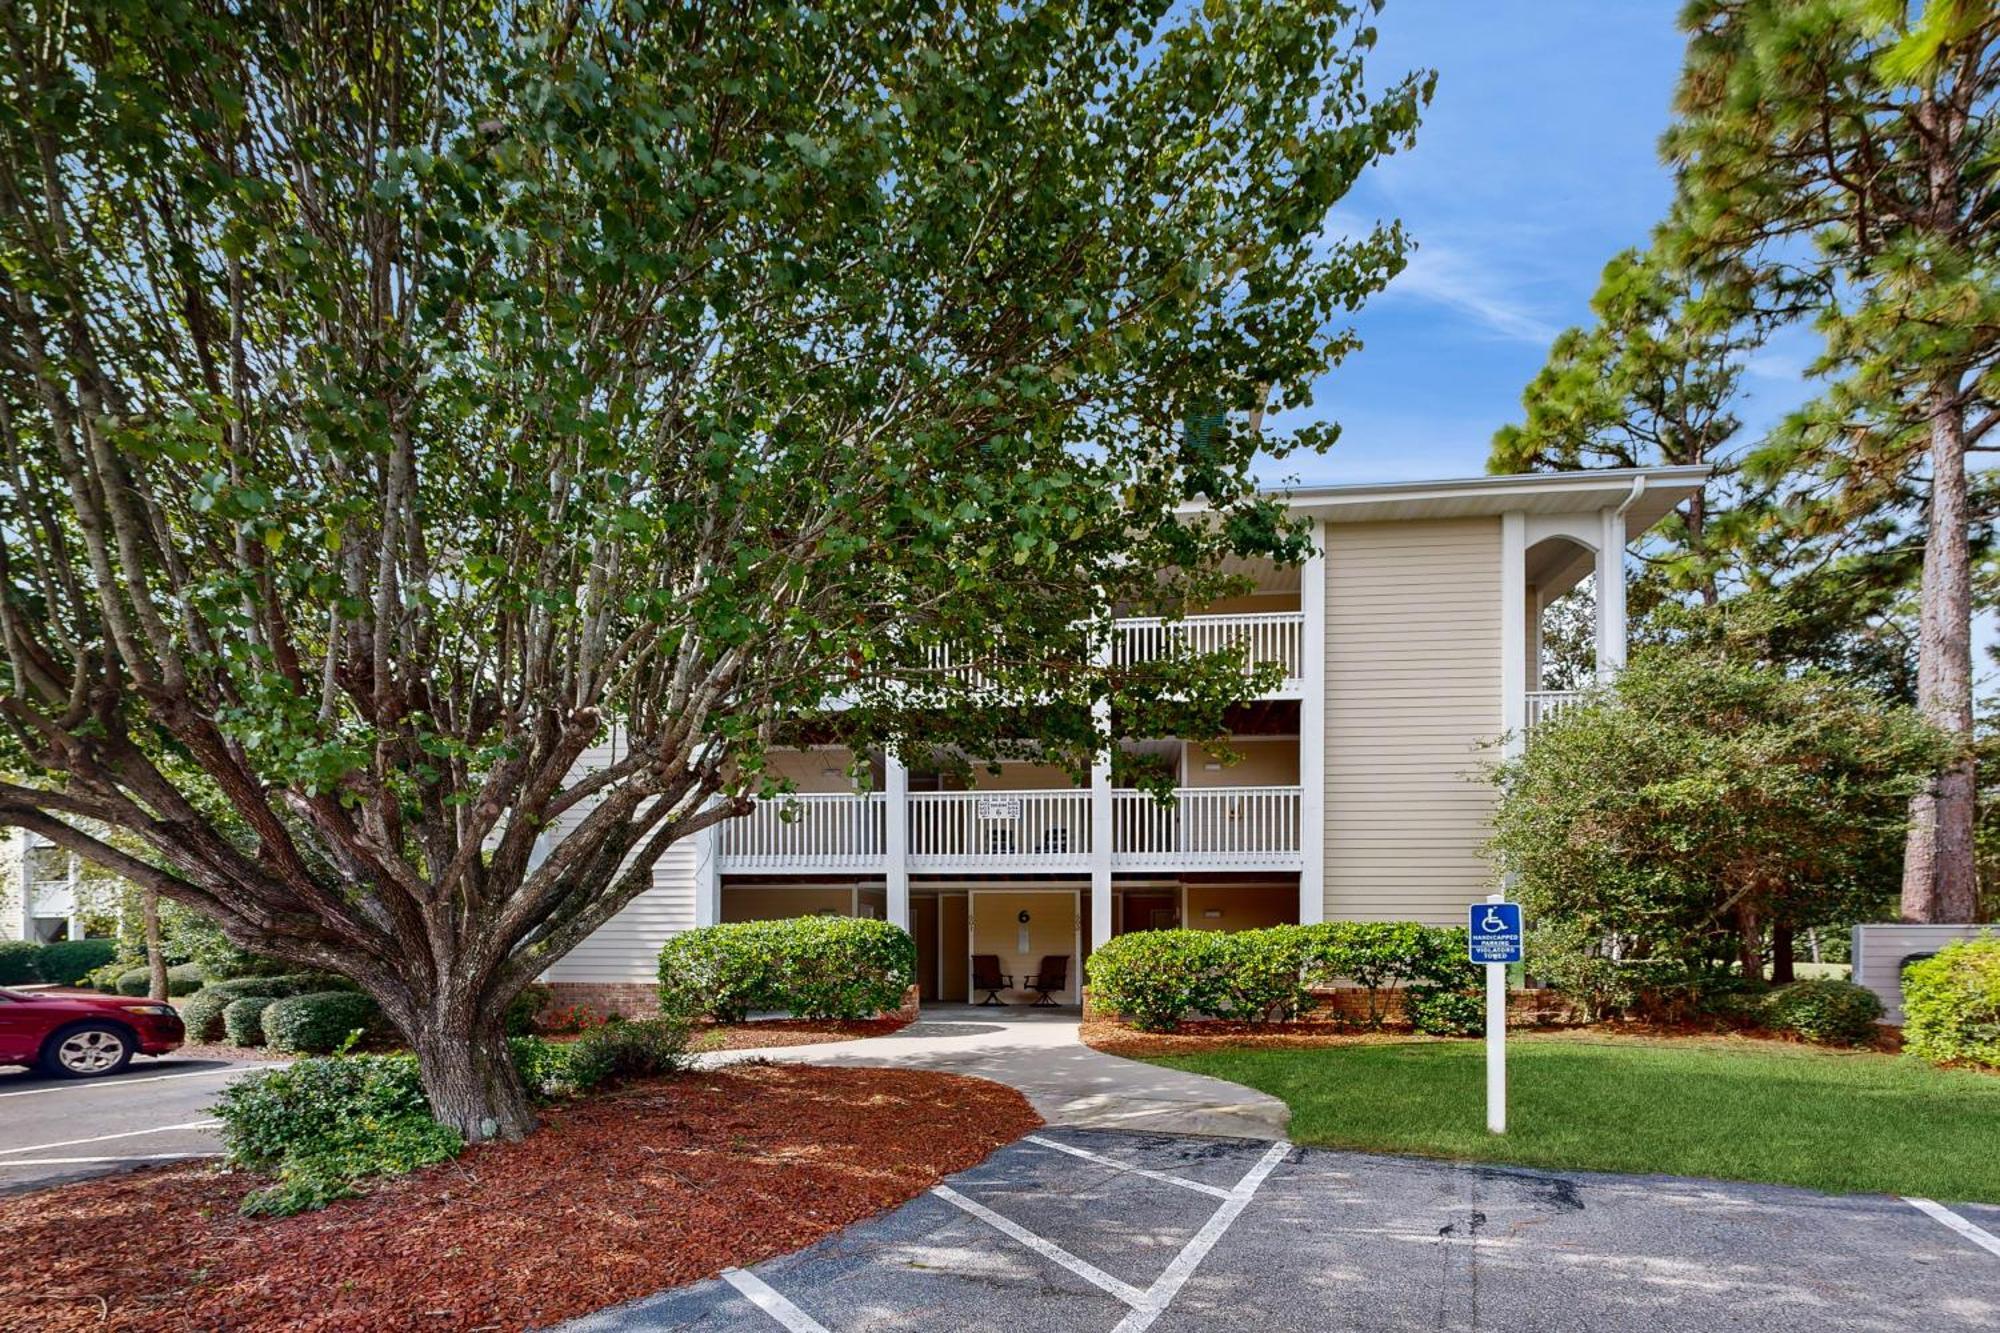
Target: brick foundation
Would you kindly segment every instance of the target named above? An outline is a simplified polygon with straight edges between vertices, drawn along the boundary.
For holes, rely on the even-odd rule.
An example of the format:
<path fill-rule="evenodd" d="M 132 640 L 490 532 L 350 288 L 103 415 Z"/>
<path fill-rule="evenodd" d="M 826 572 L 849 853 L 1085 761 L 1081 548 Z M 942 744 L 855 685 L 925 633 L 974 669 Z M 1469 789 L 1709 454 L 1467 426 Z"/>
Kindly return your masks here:
<path fill-rule="evenodd" d="M 617 1014 L 626 1018 L 645 1018 L 658 1016 L 660 1007 L 658 986 L 648 983 L 600 983 L 554 982 L 549 984 L 555 1008 L 584 1005 L 602 1014 Z"/>

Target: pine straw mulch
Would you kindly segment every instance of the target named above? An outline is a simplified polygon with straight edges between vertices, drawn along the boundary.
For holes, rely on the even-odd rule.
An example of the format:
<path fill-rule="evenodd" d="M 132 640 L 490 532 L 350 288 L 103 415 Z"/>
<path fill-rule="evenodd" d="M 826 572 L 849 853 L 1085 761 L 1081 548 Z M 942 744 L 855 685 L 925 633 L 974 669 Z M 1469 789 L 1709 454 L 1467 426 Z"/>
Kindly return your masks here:
<path fill-rule="evenodd" d="M 753 1020 L 740 1023 L 697 1026 L 692 1035 L 690 1049 L 698 1052 L 772 1048 L 855 1040 L 889 1035 L 907 1026 L 913 1020 L 905 1015 L 864 1020 L 821 1020 L 775 1019 Z"/>
<path fill-rule="evenodd" d="M 241 1218 L 235 1208 L 261 1178 L 191 1164 L 113 1177 L 0 1200 L 0 1328 L 11 1330 L 404 1330 L 509 1330 L 541 1326 L 802 1247 L 856 1221 L 902 1203 L 1042 1123 L 1017 1091 L 991 1082 L 926 1071 L 750 1065 L 640 1084 L 548 1112 L 541 1129 L 521 1143 L 487 1146 L 315 1213 L 280 1219 Z"/>

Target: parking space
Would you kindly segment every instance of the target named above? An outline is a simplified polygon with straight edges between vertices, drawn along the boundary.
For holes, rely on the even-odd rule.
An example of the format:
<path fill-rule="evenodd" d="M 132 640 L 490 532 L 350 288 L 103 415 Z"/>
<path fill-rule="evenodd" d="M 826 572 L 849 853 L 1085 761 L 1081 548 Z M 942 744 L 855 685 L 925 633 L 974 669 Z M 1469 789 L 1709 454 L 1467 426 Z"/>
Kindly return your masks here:
<path fill-rule="evenodd" d="M 1277 1333 L 1311 1330 L 1867 1330 L 2000 1329 L 2000 1208 L 1940 1204 L 1930 1212 L 1904 1200 L 1653 1177 L 1543 1173 L 1220 1140 L 1110 1131 L 1044 1129 L 911 1203 L 797 1253 L 578 1321 L 572 1333 L 682 1329 L 734 1333 L 857 1333 L 861 1330 L 992 1330 L 996 1333 L 1127 1333 L 1252 1328 Z"/>
<path fill-rule="evenodd" d="M 121 1074 L 90 1080 L 55 1078 L 30 1070 L 0 1070 L 0 1194 L 17 1193 L 94 1175 L 220 1153 L 220 1144 L 210 1110 L 218 1093 L 230 1080 L 269 1065 L 175 1057 L 138 1061 Z"/>

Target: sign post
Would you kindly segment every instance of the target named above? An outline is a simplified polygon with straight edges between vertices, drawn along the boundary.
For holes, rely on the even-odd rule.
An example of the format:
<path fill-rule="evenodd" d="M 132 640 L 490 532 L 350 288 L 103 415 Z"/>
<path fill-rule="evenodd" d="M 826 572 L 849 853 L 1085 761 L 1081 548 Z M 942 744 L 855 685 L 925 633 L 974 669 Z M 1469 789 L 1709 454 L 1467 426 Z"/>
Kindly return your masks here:
<path fill-rule="evenodd" d="M 1508 966 L 1523 960 L 1521 906 L 1505 901 L 1502 894 L 1493 894 L 1482 904 L 1472 904 L 1468 910 L 1468 956 L 1472 962 L 1486 966 L 1486 1016 L 1487 1128 L 1493 1134 L 1506 1133 L 1506 1086 L 1505 1041 Z"/>

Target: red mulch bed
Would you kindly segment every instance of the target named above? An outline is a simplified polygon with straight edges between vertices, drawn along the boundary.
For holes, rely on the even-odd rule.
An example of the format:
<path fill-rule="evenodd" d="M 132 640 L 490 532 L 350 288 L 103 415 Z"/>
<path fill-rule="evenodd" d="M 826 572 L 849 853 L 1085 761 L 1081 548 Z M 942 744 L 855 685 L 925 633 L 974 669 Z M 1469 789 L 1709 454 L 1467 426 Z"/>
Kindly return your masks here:
<path fill-rule="evenodd" d="M 772 1019 L 698 1027 L 692 1037 L 691 1050 L 704 1051 L 772 1048 L 854 1040 L 889 1035 L 907 1026 L 912 1020 L 904 1015 L 866 1020 L 818 1020 Z"/>
<path fill-rule="evenodd" d="M 1081 1027 L 1082 1042 L 1104 1053 L 1137 1059 L 1195 1053 L 1224 1047 L 1306 1048 L 1452 1039 L 1427 1037 L 1405 1029 L 1366 1030 L 1348 1024 L 1299 1020 L 1283 1023 L 1259 1024 L 1206 1019 L 1182 1024 L 1172 1033 L 1147 1033 L 1117 1021 L 1089 1017 Z"/>
<path fill-rule="evenodd" d="M 853 1222 L 900 1204 L 1042 1123 L 1018 1092 L 992 1082 L 921 1071 L 751 1065 L 643 1084 L 548 1112 L 542 1129 L 521 1143 L 488 1146 L 319 1212 L 280 1219 L 241 1218 L 235 1208 L 260 1178 L 194 1166 L 158 1169 L 0 1200 L 0 1328 L 50 1330 L 508 1330 L 541 1326 L 802 1247 Z"/>

